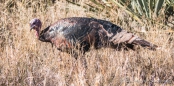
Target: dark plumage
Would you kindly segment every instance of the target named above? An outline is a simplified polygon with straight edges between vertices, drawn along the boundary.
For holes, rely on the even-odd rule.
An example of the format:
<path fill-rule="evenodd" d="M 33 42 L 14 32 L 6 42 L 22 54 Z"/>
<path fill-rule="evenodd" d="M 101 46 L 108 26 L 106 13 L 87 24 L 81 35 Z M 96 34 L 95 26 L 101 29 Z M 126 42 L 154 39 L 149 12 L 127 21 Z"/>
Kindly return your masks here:
<path fill-rule="evenodd" d="M 84 52 L 88 51 L 90 48 L 92 46 L 97 49 L 101 48 L 102 47 L 107 47 L 109 46 L 117 49 L 124 45 L 128 47 L 129 48 L 133 48 L 133 45 L 139 45 L 143 47 L 146 47 L 150 49 L 155 49 L 157 46 L 150 43 L 142 39 L 137 36 L 122 29 L 116 25 L 108 21 L 98 19 L 81 17 L 73 17 L 69 18 L 66 18 L 58 20 L 57 22 L 52 25 L 49 26 L 45 29 L 41 31 L 40 32 L 41 26 L 42 24 L 40 20 L 35 18 L 30 21 L 30 28 L 36 30 L 36 34 L 39 40 L 45 42 L 50 42 L 56 46 L 59 50 L 68 52 L 73 50 L 74 49 L 79 49 Z"/>

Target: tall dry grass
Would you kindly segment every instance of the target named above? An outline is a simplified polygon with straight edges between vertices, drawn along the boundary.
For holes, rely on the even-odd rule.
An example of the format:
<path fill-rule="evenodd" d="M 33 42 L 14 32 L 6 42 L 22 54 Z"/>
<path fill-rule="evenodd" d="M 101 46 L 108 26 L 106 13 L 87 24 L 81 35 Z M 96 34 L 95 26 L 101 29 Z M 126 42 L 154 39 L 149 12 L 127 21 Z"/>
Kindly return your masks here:
<path fill-rule="evenodd" d="M 115 12 L 110 12 L 109 18 L 106 14 L 106 10 L 105 9 L 101 12 L 98 13 L 90 11 L 86 8 L 76 6 L 68 3 L 64 1 L 58 1 L 53 4 L 45 4 L 42 0 L 38 1 L 20 0 L 23 2 L 10 0 L 7 0 L 0 3 L 0 42 L 1 46 L 0 51 L 0 85 L 3 86 L 71 86 L 89 86 L 87 85 L 96 86 L 119 86 L 117 85 L 129 86 L 154 85 L 158 86 L 162 85 L 174 85 L 174 62 L 173 33 L 166 32 L 167 27 L 162 26 L 159 24 L 163 18 L 159 18 L 155 21 L 159 23 L 152 23 L 147 21 L 144 25 L 140 25 L 129 16 L 119 9 Z M 59 51 L 48 43 L 44 43 L 37 40 L 34 33 L 30 31 L 29 22 L 31 19 L 36 17 L 41 19 L 43 23 L 43 28 L 57 21 L 58 19 L 68 17 L 93 17 L 101 19 L 109 20 L 125 29 L 133 32 L 143 38 L 151 42 L 160 46 L 160 49 L 153 51 L 138 47 L 139 48 L 135 51 L 130 50 L 126 51 L 124 50 L 118 51 L 108 48 L 103 48 L 99 50 L 94 50 L 92 49 L 84 55 L 80 55 L 76 61 L 71 55 Z M 89 1 L 87 0 L 81 0 L 79 3 L 82 5 Z M 149 31 L 141 32 L 144 28 Z M 86 64 L 81 60 L 86 59 Z"/>

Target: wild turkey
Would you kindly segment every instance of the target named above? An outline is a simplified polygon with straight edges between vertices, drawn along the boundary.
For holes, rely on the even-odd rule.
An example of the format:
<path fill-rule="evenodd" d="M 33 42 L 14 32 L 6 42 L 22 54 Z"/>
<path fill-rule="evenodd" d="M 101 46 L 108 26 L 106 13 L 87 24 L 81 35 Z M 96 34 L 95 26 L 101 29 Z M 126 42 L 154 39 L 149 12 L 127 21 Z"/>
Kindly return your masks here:
<path fill-rule="evenodd" d="M 85 52 L 89 50 L 91 46 L 92 46 L 97 49 L 101 48 L 102 47 L 110 47 L 118 49 L 119 48 L 124 45 L 128 47 L 129 48 L 133 49 L 133 45 L 139 45 L 143 47 L 146 47 L 150 49 L 155 49 L 157 46 L 150 43 L 142 39 L 137 36 L 122 29 L 116 25 L 108 21 L 93 18 L 77 17 L 72 17 L 68 18 L 64 18 L 59 20 L 55 23 L 49 26 L 45 29 L 41 31 L 41 28 L 42 24 L 40 20 L 36 18 L 31 20 L 30 23 L 31 31 L 32 29 L 36 31 L 36 35 L 40 41 L 47 42 L 49 42 L 55 45 L 59 50 L 68 52 L 74 49 L 76 49 Z"/>

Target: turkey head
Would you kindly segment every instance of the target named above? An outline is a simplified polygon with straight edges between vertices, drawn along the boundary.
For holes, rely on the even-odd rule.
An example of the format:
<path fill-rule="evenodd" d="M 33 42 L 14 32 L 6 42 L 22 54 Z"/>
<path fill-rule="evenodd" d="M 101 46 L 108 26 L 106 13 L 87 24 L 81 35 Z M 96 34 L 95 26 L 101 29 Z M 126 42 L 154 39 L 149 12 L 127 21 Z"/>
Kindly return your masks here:
<path fill-rule="evenodd" d="M 30 32 L 32 29 L 36 31 L 36 35 L 38 39 L 39 37 L 39 36 L 42 24 L 40 20 L 36 18 L 35 18 L 31 20 L 30 23 Z"/>

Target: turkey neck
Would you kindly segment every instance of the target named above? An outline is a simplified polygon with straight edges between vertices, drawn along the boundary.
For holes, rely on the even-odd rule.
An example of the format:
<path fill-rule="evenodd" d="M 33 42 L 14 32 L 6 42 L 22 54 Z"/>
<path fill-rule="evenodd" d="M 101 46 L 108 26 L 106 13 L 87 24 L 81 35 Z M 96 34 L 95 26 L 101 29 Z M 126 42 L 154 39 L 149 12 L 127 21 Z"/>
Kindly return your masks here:
<path fill-rule="evenodd" d="M 36 35 L 39 40 L 40 32 L 40 28 L 41 30 L 40 26 L 37 30 L 36 28 Z"/>

